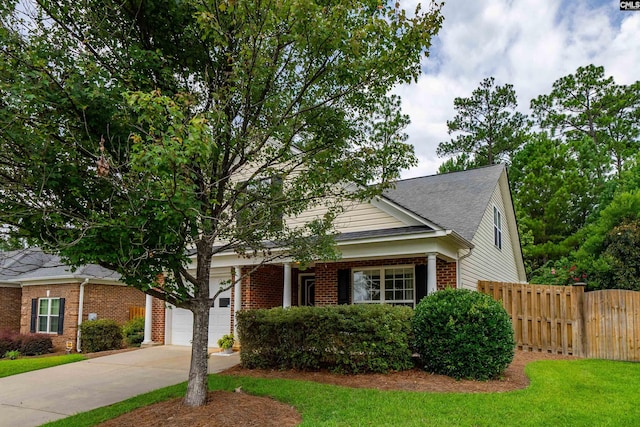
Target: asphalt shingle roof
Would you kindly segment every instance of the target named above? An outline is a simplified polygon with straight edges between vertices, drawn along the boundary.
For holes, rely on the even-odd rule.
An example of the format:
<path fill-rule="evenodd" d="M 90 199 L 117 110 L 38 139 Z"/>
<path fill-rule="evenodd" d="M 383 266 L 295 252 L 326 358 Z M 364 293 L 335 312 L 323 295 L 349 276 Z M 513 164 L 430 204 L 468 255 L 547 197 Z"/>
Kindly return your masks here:
<path fill-rule="evenodd" d="M 397 181 L 395 188 L 384 191 L 384 197 L 409 210 L 423 218 L 444 228 L 453 230 L 469 241 L 473 238 L 499 179 L 505 168 L 504 165 L 494 165 L 475 169 L 403 180 Z"/>
<path fill-rule="evenodd" d="M 73 271 L 71 267 L 65 265 L 57 255 L 47 254 L 38 248 L 30 248 L 13 251 L 5 252 L 0 252 L 0 281 L 14 281 L 19 282 L 39 278 L 45 278 L 53 279 L 72 276 L 79 278 L 109 279 L 118 280 L 121 276 L 113 271 L 94 264 L 90 264 L 82 266 Z"/>

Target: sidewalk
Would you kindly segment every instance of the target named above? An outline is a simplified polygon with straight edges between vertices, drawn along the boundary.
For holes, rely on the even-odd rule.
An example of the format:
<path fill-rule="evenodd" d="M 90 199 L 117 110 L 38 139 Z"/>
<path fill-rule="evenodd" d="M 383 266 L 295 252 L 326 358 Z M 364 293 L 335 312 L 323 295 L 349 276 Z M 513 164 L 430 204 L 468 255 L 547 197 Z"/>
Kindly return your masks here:
<path fill-rule="evenodd" d="M 81 412 L 112 404 L 143 393 L 182 382 L 187 381 L 191 350 L 190 347 L 170 346 L 158 346 L 138 350 L 120 353 L 7 377 L 0 379 L 0 427 L 28 427 L 35 426 Z M 209 361 L 209 373 L 220 372 L 239 363 L 239 353 L 229 356 L 210 356 Z"/>

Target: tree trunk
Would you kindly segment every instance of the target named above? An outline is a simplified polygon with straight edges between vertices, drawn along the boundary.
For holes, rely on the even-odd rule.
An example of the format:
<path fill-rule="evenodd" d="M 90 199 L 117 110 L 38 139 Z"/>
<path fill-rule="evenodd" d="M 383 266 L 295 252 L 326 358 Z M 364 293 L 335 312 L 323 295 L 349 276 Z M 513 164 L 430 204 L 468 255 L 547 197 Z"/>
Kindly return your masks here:
<path fill-rule="evenodd" d="M 208 340 L 209 318 L 209 305 L 198 301 L 193 310 L 193 330 L 191 360 L 187 390 L 184 400 L 185 406 L 202 406 L 206 404 L 208 388 Z"/>

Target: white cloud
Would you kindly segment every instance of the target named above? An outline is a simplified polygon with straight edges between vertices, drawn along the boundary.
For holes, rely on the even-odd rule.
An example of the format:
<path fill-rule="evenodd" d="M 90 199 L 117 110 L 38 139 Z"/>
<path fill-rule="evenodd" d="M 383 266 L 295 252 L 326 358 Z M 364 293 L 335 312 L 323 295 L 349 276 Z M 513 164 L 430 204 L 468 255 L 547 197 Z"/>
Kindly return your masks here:
<path fill-rule="evenodd" d="M 549 92 L 554 81 L 561 77 L 575 72 L 578 67 L 590 64 L 604 65 L 607 75 L 613 75 L 617 82 L 626 84 L 636 81 L 640 75 L 640 51 L 637 44 L 637 37 L 640 32 L 640 13 L 619 11 L 619 3 L 613 0 L 605 2 L 559 2 L 552 0 L 520 0 L 516 2 L 504 0 L 490 0 L 474 2 L 449 2 L 443 7 L 444 23 L 431 51 L 433 55 L 423 63 L 424 73 L 416 84 L 395 91 L 403 97 L 403 110 L 411 116 L 412 122 L 408 129 L 410 143 L 414 144 L 420 163 L 418 167 L 406 172 L 404 177 L 433 174 L 444 160 L 435 156 L 437 144 L 448 139 L 446 121 L 454 118 L 453 98 L 469 96 L 485 77 L 494 76 L 499 84 L 512 83 L 517 93 L 520 111 L 528 113 L 530 99 Z M 415 1 L 401 4 L 408 10 L 413 10 Z"/>

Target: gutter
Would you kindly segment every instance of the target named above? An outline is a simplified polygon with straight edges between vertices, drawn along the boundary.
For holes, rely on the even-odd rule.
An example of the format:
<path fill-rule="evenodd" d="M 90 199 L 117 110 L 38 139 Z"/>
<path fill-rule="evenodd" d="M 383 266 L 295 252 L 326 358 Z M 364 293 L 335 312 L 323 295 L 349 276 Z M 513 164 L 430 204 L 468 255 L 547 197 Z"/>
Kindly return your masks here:
<path fill-rule="evenodd" d="M 81 283 L 79 293 L 79 303 L 78 312 L 77 329 L 76 350 L 79 354 L 81 351 L 81 332 L 80 327 L 82 323 L 83 311 L 84 293 L 84 289 L 85 285 L 89 283 L 89 278 L 85 278 L 85 280 Z"/>

